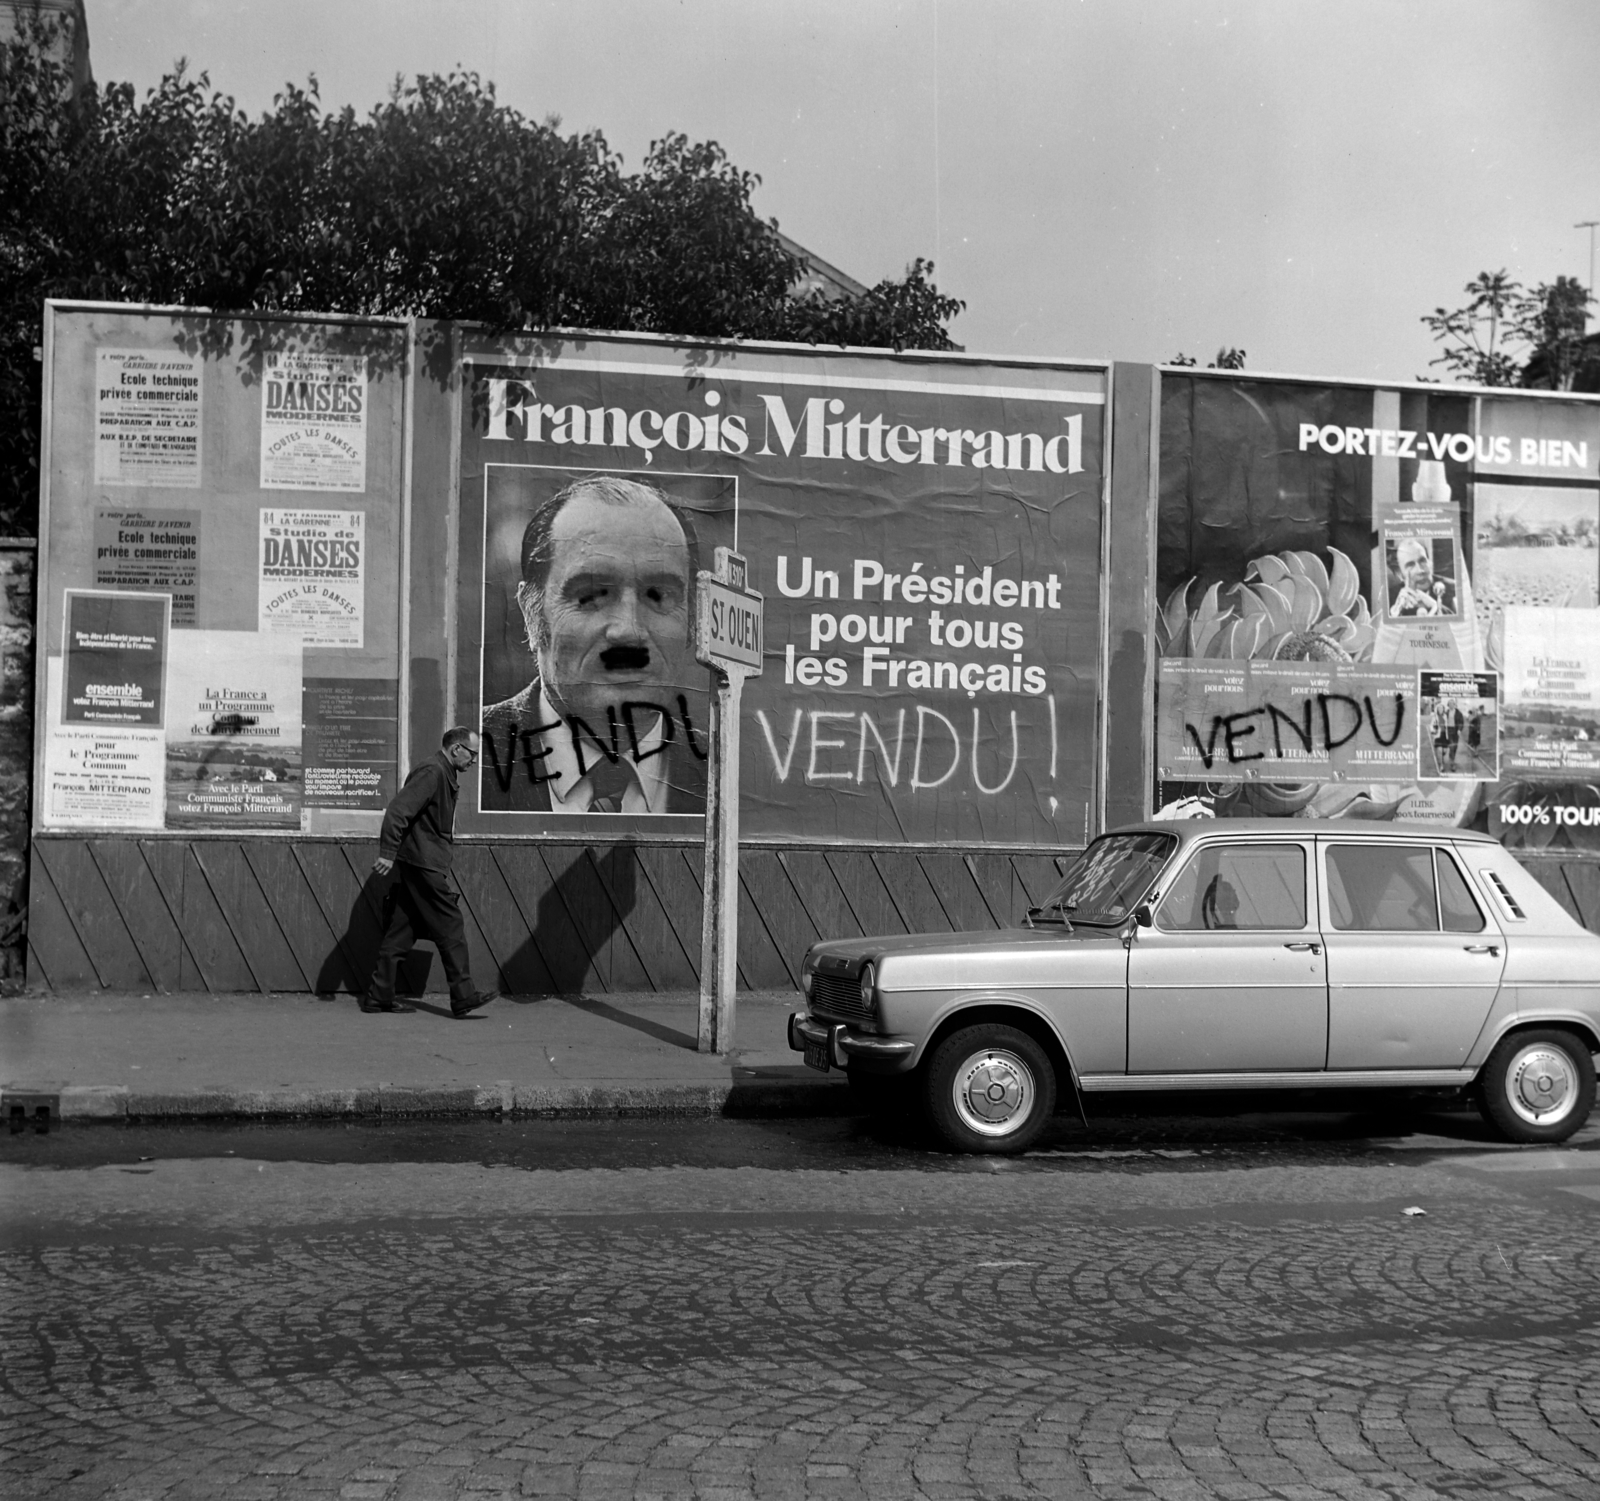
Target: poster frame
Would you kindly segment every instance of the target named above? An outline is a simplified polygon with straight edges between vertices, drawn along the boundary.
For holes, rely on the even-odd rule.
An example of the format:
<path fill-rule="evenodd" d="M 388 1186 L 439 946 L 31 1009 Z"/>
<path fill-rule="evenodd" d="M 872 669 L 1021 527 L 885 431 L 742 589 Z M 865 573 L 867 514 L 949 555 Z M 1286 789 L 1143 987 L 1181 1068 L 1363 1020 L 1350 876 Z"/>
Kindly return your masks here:
<path fill-rule="evenodd" d="M 1142 817 L 1148 821 L 1156 810 L 1157 763 L 1155 693 L 1159 670 L 1156 618 L 1161 602 L 1157 595 L 1157 557 L 1160 490 L 1162 383 L 1165 378 L 1227 382 L 1256 381 L 1321 389 L 1339 388 L 1378 393 L 1444 395 L 1472 400 L 1476 417 L 1483 400 L 1525 400 L 1600 409 L 1600 394 L 1412 379 L 1389 380 L 1376 377 L 1324 376 L 1251 369 L 1205 369 L 1163 361 L 1154 366 L 1146 520 L 1149 539 L 1148 576 L 1152 602 L 1146 626 L 1146 677 L 1140 735 L 1144 773 L 1141 778 Z M 1562 859 L 1583 858 L 1585 852 L 1561 850 Z M 1598 857 L 1590 850 L 1587 858 L 1594 860 Z"/>
<path fill-rule="evenodd" d="M 469 384 L 466 373 L 473 365 L 538 368 L 541 345 L 557 340 L 586 348 L 643 345 L 702 356 L 711 369 L 728 356 L 753 355 L 891 361 L 897 365 L 1069 372 L 1095 375 L 1103 385 L 1098 516 L 1100 531 L 1095 631 L 1097 720 L 1092 737 L 1091 783 L 1084 811 L 1084 839 L 1048 844 L 948 841 L 847 843 L 780 836 L 741 836 L 741 847 L 829 851 L 922 852 L 956 849 L 975 855 L 1053 855 L 1080 849 L 1106 828 L 1109 657 L 1107 648 L 1114 391 L 1115 361 L 1101 357 L 986 355 L 965 350 L 904 350 L 830 344 L 825 346 L 766 340 L 718 340 L 671 335 L 552 327 L 497 336 L 481 324 L 456 324 L 452 356 L 453 384 L 449 396 L 451 463 L 447 501 L 446 569 L 449 606 L 444 629 L 447 722 L 461 723 L 459 652 L 461 446 L 462 410 Z M 462 844 L 527 845 L 612 844 L 701 849 L 704 841 L 699 818 L 692 829 L 668 832 L 642 828 L 608 840 L 583 821 L 574 829 L 458 834 Z"/>
<path fill-rule="evenodd" d="M 57 317 L 64 314 L 104 313 L 120 317 L 149 316 L 269 324 L 352 326 L 404 332 L 407 358 L 400 374 L 401 450 L 402 461 L 399 523 L 402 603 L 409 578 L 406 541 L 410 526 L 411 492 L 409 478 L 413 428 L 410 424 L 410 404 L 416 387 L 416 318 L 313 312 L 286 314 L 246 310 L 223 310 L 170 304 L 61 298 L 46 298 L 42 307 L 40 465 L 35 586 L 36 623 L 43 620 L 51 598 L 51 489 Z M 30 839 L 81 838 L 96 831 L 44 827 L 45 761 L 48 738 L 48 654 L 44 629 L 36 627 L 33 672 L 32 786 L 30 800 Z M 142 830 L 136 835 L 110 827 L 97 837 L 190 842 L 199 839 L 239 839 L 242 831 L 221 829 L 189 830 L 167 828 Z M 343 843 L 351 836 L 339 833 L 309 834 L 296 829 L 261 829 L 243 831 L 246 839 Z M 407 685 L 408 614 L 400 615 L 398 697 L 405 706 Z M 405 708 L 398 715 L 398 778 L 402 781 L 408 768 Z M 202 491 L 205 452 L 202 439 Z"/>

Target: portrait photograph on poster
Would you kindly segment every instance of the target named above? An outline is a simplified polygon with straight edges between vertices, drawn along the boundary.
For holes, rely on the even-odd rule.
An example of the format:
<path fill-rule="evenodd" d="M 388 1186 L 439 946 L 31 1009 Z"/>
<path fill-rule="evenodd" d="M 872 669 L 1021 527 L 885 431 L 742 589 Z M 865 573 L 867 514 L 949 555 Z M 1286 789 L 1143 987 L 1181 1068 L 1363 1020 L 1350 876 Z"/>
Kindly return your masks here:
<path fill-rule="evenodd" d="M 1387 529 L 1384 538 L 1384 557 L 1387 579 L 1387 614 L 1391 619 L 1418 618 L 1451 620 L 1459 616 L 1458 587 L 1460 571 L 1454 534 L 1421 529 Z"/>
<path fill-rule="evenodd" d="M 1497 673 L 1453 673 L 1423 670 L 1419 674 L 1417 732 L 1418 776 L 1423 781 L 1457 779 L 1476 781 L 1497 781 L 1499 774 L 1499 678 Z"/>
<path fill-rule="evenodd" d="M 717 545 L 732 545 L 737 517 L 737 482 L 731 477 L 494 464 L 486 468 L 485 491 L 480 812 L 613 813 L 678 816 L 704 814 L 708 713 L 707 671 L 694 660 L 690 639 L 696 574 Z"/>

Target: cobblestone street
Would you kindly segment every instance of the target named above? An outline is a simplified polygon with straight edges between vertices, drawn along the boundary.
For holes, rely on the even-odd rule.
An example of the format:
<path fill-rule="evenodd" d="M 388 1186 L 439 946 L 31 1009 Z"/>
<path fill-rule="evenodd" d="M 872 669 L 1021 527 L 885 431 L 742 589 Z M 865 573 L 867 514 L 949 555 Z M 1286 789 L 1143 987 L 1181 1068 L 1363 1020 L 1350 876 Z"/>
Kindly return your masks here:
<path fill-rule="evenodd" d="M 14 1141 L 0 1173 L 4 1204 L 4 1491 L 7 1497 L 660 1497 L 1368 1497 L 1600 1497 L 1600 1162 L 1590 1127 L 1569 1151 L 1489 1151 L 1468 1141 L 1374 1146 L 1277 1143 L 1103 1147 L 1068 1143 L 1013 1165 L 886 1153 L 874 1169 L 839 1121 L 794 1148 L 792 1166 L 541 1167 L 478 1162 L 277 1161 L 251 1155 L 267 1138 L 214 1136 L 213 1154 L 35 1167 Z M 722 1134 L 719 1156 L 771 1154 L 778 1127 L 706 1123 L 663 1130 Z"/>

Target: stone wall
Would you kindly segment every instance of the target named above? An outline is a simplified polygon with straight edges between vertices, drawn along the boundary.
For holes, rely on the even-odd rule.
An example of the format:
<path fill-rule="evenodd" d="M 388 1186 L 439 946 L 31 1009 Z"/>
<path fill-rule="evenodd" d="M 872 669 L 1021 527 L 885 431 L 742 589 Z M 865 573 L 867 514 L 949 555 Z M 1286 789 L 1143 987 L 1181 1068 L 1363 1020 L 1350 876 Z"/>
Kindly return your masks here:
<path fill-rule="evenodd" d="M 21 990 L 25 973 L 31 783 L 33 761 L 34 619 L 35 543 L 30 539 L 0 539 L 0 994 Z"/>

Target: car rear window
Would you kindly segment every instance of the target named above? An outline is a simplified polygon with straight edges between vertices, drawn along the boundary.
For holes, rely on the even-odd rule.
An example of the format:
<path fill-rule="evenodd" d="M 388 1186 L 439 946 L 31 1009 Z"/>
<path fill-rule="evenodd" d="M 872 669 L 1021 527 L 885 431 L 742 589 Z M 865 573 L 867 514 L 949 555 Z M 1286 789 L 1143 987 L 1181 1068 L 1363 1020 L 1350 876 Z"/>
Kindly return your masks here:
<path fill-rule="evenodd" d="M 1307 920 L 1305 851 L 1296 845 L 1243 844 L 1204 847 L 1196 851 L 1176 877 L 1156 918 L 1163 929 L 1180 931 L 1223 930 L 1303 929 Z"/>
<path fill-rule="evenodd" d="M 1333 927 L 1340 930 L 1481 932 L 1486 925 L 1484 916 L 1454 861 L 1447 852 L 1422 846 L 1330 845 L 1327 854 L 1329 898 Z"/>

